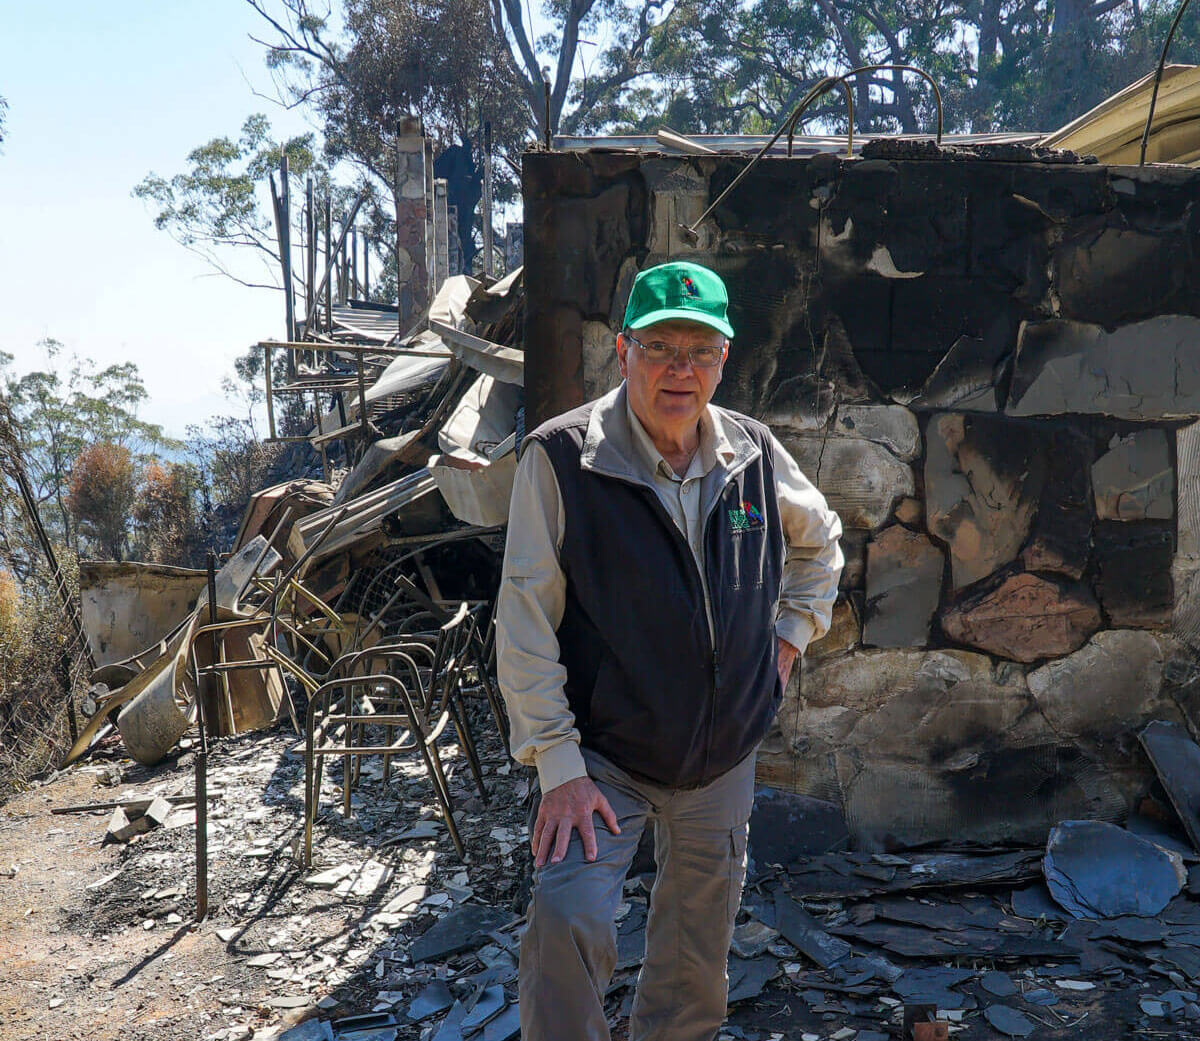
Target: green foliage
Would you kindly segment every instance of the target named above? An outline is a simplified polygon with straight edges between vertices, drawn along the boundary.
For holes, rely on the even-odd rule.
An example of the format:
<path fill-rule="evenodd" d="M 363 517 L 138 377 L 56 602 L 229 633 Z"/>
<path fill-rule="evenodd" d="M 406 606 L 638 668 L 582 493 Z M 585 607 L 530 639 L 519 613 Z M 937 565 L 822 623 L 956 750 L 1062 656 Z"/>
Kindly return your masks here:
<path fill-rule="evenodd" d="M 258 113 L 246 119 L 238 138 L 218 137 L 193 150 L 187 157 L 188 169 L 167 179 L 152 172 L 132 190 L 135 197 L 157 208 L 154 225 L 197 254 L 218 271 L 246 285 L 264 288 L 279 288 L 279 258 L 273 218 L 262 202 L 267 177 L 278 168 L 281 155 L 287 153 L 291 173 L 300 177 L 312 175 L 323 191 L 328 187 L 328 171 L 315 154 L 314 135 L 306 134 L 282 141 L 272 139 L 268 118 Z M 253 281 L 234 274 L 225 261 L 224 247 L 241 247 L 257 256 L 270 282 Z"/>
<path fill-rule="evenodd" d="M 931 73 L 944 94 L 946 132 L 1057 129 L 1153 69 L 1176 6 L 1175 0 L 885 0 L 820 0 L 808 5 L 779 0 L 718 0 L 700 7 L 677 6 L 666 29 L 653 28 L 645 47 L 656 75 L 607 94 L 577 124 L 584 130 L 612 132 L 650 131 L 664 123 L 686 132 L 763 133 L 776 129 L 807 89 L 820 77 L 871 63 L 913 64 Z M 936 125 L 936 108 L 931 90 L 919 78 L 880 71 L 853 80 L 857 132 L 928 132 Z M 831 94 L 805 117 L 809 130 L 817 132 L 845 132 L 845 106 L 839 95 Z M 1200 59 L 1200 13 L 1184 18 L 1171 60 L 1190 63 Z M 591 89 L 577 80 L 573 95 L 581 98 Z"/>
<path fill-rule="evenodd" d="M 178 450 L 182 445 L 165 435 L 160 426 L 141 420 L 137 410 L 148 395 L 136 365 L 130 361 L 98 369 L 90 360 L 67 354 L 62 344 L 49 338 L 38 345 L 43 350 L 43 367 L 19 376 L 11 371 L 12 356 L 0 354 L 0 376 L 4 382 L 5 397 L 12 414 L 20 453 L 37 501 L 44 506 L 42 518 L 52 536 L 79 550 L 79 535 L 66 500 L 69 477 L 81 453 L 90 443 L 107 442 L 121 446 L 143 461 L 158 451 Z M 18 575 L 29 572 L 31 554 L 36 556 L 36 547 L 16 545 L 9 539 L 9 564 L 18 568 Z"/>
<path fill-rule="evenodd" d="M 76 691 L 82 686 L 79 675 L 68 678 L 64 672 L 64 653 L 71 637 L 59 601 L 51 591 L 45 568 L 39 568 L 33 580 L 19 580 L 13 573 L 0 569 L 0 803 L 24 786 L 29 779 L 57 763 L 71 744 L 67 720 L 67 686 Z M 73 595 L 77 595 L 75 560 L 68 554 L 61 560 Z"/>

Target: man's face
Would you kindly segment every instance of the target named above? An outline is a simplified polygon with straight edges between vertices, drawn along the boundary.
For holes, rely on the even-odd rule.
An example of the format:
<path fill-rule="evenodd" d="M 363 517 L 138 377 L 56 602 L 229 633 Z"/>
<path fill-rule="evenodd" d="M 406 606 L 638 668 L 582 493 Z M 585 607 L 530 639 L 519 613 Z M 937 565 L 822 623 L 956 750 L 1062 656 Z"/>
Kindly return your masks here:
<path fill-rule="evenodd" d="M 727 351 L 727 341 L 721 333 L 699 323 L 675 320 L 654 324 L 632 334 L 642 345 L 665 344 L 681 348 L 674 360 L 655 361 L 625 334 L 618 337 L 617 350 L 621 374 L 626 380 L 629 399 L 635 413 L 643 423 L 650 427 L 684 428 L 697 422 L 720 382 Z M 718 348 L 721 352 L 721 361 L 711 368 L 694 365 L 689 361 L 688 348 Z"/>

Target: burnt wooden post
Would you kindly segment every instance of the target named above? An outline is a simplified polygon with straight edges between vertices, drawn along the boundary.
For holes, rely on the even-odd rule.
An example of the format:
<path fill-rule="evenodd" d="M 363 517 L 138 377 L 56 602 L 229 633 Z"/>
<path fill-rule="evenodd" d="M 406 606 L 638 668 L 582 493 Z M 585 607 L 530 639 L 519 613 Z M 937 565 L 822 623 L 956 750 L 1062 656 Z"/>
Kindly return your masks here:
<path fill-rule="evenodd" d="M 492 165 L 491 161 L 492 139 L 492 130 L 490 121 L 484 123 L 483 146 L 482 235 L 484 256 L 483 273 L 490 278 L 494 275 L 492 212 L 493 207 L 492 190 Z"/>
<path fill-rule="evenodd" d="M 333 264 L 331 198 L 328 193 L 325 200 L 324 215 L 324 231 L 326 258 L 325 278 L 324 282 L 325 290 L 325 298 L 326 332 L 332 332 L 332 281 L 331 276 Z"/>
<path fill-rule="evenodd" d="M 208 698 L 208 684 L 199 684 L 197 691 L 197 714 L 200 743 L 195 759 L 196 851 L 196 922 L 202 921 L 207 916 L 208 904 L 207 792 L 207 765 L 208 743 L 206 702 Z M 207 555 L 208 617 L 210 626 L 217 623 L 216 593 L 216 556 L 210 548 Z M 216 667 L 219 661 L 219 638 L 214 628 L 211 635 L 212 643 L 212 668 L 211 677 L 217 677 Z"/>
<path fill-rule="evenodd" d="M 306 321 L 310 321 L 314 310 L 316 287 L 317 253 L 317 224 L 314 206 L 314 189 L 312 177 L 306 179 L 305 226 L 307 243 L 305 281 L 305 309 Z M 306 328 L 305 332 L 306 338 L 310 331 Z"/>

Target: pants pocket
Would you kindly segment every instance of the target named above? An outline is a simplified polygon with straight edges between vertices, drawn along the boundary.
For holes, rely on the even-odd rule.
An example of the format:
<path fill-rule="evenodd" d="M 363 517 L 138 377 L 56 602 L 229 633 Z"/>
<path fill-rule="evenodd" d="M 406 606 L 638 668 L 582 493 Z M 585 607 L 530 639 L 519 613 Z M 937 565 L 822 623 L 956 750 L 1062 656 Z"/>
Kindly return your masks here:
<path fill-rule="evenodd" d="M 730 857 L 728 868 L 727 907 L 727 921 L 731 930 L 740 905 L 746 872 L 748 831 L 748 821 L 731 829 L 729 836 Z"/>

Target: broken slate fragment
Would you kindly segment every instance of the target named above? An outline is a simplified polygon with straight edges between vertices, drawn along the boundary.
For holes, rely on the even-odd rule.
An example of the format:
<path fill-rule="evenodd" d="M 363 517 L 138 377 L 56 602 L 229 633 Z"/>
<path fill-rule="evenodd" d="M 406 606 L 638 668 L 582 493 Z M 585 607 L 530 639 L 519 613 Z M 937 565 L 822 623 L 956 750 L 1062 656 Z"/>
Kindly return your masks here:
<path fill-rule="evenodd" d="M 486 1024 L 482 1034 L 482 1041 L 507 1041 L 518 1036 L 520 1029 L 520 1012 L 518 1004 L 512 1003 L 501 1014 Z"/>
<path fill-rule="evenodd" d="M 415 1021 L 422 1021 L 449 1009 L 455 1002 L 447 984 L 441 980 L 436 980 L 420 991 L 409 1006 L 407 1012 L 409 1019 Z"/>
<path fill-rule="evenodd" d="M 907 1005 L 918 1004 L 934 1005 L 940 1008 L 975 1008 L 975 998 L 949 989 L 976 975 L 972 970 L 935 966 L 908 969 L 892 983 L 892 989 Z"/>
<path fill-rule="evenodd" d="M 463 1036 L 461 1025 L 467 1013 L 465 1005 L 460 1001 L 456 1001 L 450 1011 L 441 1023 L 431 1041 L 462 1041 Z"/>
<path fill-rule="evenodd" d="M 749 831 L 749 856 L 758 870 L 764 870 L 767 864 L 790 865 L 802 857 L 822 854 L 829 850 L 840 848 L 848 842 L 849 834 L 841 805 L 804 795 L 764 786 L 756 789 Z"/>
<path fill-rule="evenodd" d="M 849 944 L 828 934 L 813 917 L 782 891 L 776 891 L 776 927 L 785 938 L 820 967 L 826 969 L 848 957 L 852 950 Z"/>
<path fill-rule="evenodd" d="M 1139 1006 L 1144 1013 L 1150 1017 L 1157 1018 L 1165 1016 L 1167 1010 L 1164 1002 L 1149 998 L 1141 998 L 1139 1001 Z"/>
<path fill-rule="evenodd" d="M 1179 859 L 1122 828 L 1102 821 L 1066 821 L 1055 827 L 1050 834 L 1043 863 L 1047 884 L 1054 899 L 1076 918 L 1106 918 L 1129 914 L 1143 916 L 1157 915 L 1180 892 L 1186 877 Z"/>
<path fill-rule="evenodd" d="M 1010 976 L 994 969 L 983 974 L 980 979 L 980 985 L 986 991 L 996 997 L 1009 997 L 1016 993 L 1017 989 Z"/>
<path fill-rule="evenodd" d="M 778 960 L 770 957 L 743 959 L 735 956 L 729 958 L 727 973 L 729 984 L 727 1003 L 732 1004 L 758 997 L 767 983 L 779 973 L 780 967 Z"/>
<path fill-rule="evenodd" d="M 414 963 L 430 961 L 483 945 L 487 940 L 487 934 L 494 929 L 502 929 L 513 921 L 513 916 L 506 911 L 480 904 L 464 904 L 436 922 L 411 944 L 407 953 Z"/>
<path fill-rule="evenodd" d="M 629 916 L 622 922 L 618 933 L 616 969 L 621 970 L 640 966 L 645 957 L 645 918 Z"/>
<path fill-rule="evenodd" d="M 334 894 L 341 897 L 367 898 L 375 894 L 386 886 L 394 874 L 394 869 L 389 865 L 379 861 L 369 859 L 352 870 L 352 872 L 336 884 L 333 890 Z"/>
<path fill-rule="evenodd" d="M 1044 883 L 1039 882 L 1024 889 L 1012 891 L 1011 900 L 1014 915 L 1027 919 L 1045 918 L 1049 921 L 1067 921 L 1069 917 L 1064 910 L 1055 903 Z"/>
<path fill-rule="evenodd" d="M 754 919 L 734 928 L 731 943 L 731 949 L 739 958 L 752 959 L 764 953 L 769 945 L 779 937 L 778 931 Z"/>
<path fill-rule="evenodd" d="M 308 876 L 303 880 L 305 885 L 319 889 L 332 889 L 344 879 L 354 873 L 354 866 L 348 863 L 343 863 L 336 866 Z"/>
<path fill-rule="evenodd" d="M 486 988 L 462 1021 L 462 1029 L 464 1034 L 473 1033 L 500 1013 L 505 1006 L 506 1000 L 502 986 L 494 985 Z"/>
<path fill-rule="evenodd" d="M 996 1030 L 1011 1037 L 1025 1037 L 1031 1034 L 1035 1028 L 1035 1023 L 1020 1011 L 1003 1005 L 991 1005 L 984 1010 L 984 1014 L 988 1021 Z"/>
<path fill-rule="evenodd" d="M 278 1037 L 278 1041 L 334 1041 L 334 1034 L 329 1022 L 314 1019 L 310 1019 L 288 1030 Z"/>
<path fill-rule="evenodd" d="M 1174 723 L 1165 721 L 1153 721 L 1147 725 L 1139 735 L 1139 740 L 1145 750 L 1179 817 L 1189 838 L 1196 850 L 1200 850 L 1200 748 L 1182 727 Z"/>

